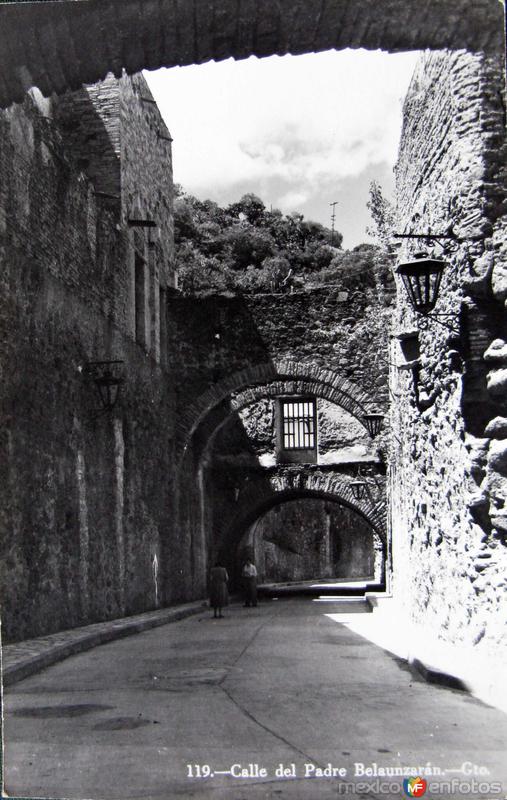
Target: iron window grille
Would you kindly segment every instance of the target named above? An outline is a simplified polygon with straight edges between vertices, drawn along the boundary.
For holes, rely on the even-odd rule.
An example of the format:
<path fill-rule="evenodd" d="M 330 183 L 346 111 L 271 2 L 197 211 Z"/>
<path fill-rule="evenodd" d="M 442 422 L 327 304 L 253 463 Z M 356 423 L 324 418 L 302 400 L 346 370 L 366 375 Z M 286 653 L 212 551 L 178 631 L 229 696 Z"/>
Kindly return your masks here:
<path fill-rule="evenodd" d="M 315 449 L 316 445 L 316 405 L 315 400 L 309 399 L 299 399 L 295 400 L 282 400 L 282 441 L 284 450 L 306 450 Z"/>

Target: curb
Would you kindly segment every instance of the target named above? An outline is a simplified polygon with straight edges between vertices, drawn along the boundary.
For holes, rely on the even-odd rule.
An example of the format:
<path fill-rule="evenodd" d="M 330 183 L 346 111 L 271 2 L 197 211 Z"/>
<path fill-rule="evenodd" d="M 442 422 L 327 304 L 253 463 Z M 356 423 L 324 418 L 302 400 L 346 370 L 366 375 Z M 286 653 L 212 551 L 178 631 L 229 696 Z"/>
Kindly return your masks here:
<path fill-rule="evenodd" d="M 457 676 L 435 666 L 430 665 L 408 651 L 405 655 L 394 654 L 401 660 L 407 664 L 412 673 L 421 677 L 428 683 L 459 691 L 465 692 L 474 695 L 472 688 L 467 683 Z M 392 595 L 379 595 L 374 592 L 365 594 L 367 601 L 373 611 L 378 610 L 384 600 L 388 600 L 392 599 Z"/>
<path fill-rule="evenodd" d="M 419 658 L 407 659 L 408 665 L 426 681 L 426 682 L 448 688 L 473 694 L 471 688 L 461 679 L 451 674 L 426 665 Z"/>
<path fill-rule="evenodd" d="M 4 647 L 2 678 L 4 686 L 11 685 L 42 670 L 70 656 L 109 642 L 173 622 L 178 621 L 203 611 L 208 605 L 202 601 L 183 606 L 170 608 L 163 611 L 130 617 L 103 623 L 97 623 L 88 627 L 68 631 L 70 641 L 47 645 L 47 637 L 43 637 L 46 649 L 39 653 L 28 655 L 11 664 L 5 664 L 6 657 L 10 644 Z M 38 640 L 32 640 L 35 647 Z M 19 644 L 27 645 L 27 641 Z M 55 635 L 61 636 L 61 632 Z"/>

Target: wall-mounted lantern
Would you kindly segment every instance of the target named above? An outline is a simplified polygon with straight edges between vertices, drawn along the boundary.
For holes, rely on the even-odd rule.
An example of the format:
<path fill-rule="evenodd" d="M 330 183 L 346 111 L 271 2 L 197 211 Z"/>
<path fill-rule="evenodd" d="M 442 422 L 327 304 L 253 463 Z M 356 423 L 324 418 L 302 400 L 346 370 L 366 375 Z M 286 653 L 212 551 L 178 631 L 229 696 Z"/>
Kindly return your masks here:
<path fill-rule="evenodd" d="M 436 321 L 456 334 L 461 333 L 449 323 L 443 320 L 449 314 L 431 314 L 437 303 L 443 271 L 450 264 L 442 259 L 430 256 L 425 252 L 416 253 L 413 260 L 399 265 L 396 271 L 401 277 L 409 298 L 410 304 L 414 311 L 419 314 Z M 426 234 L 394 234 L 395 238 L 423 240 L 429 248 L 438 244 L 444 253 L 454 252 L 458 249 L 459 245 L 467 240 L 458 238 L 451 229 L 448 233 L 435 234 L 430 231 Z"/>
<path fill-rule="evenodd" d="M 350 485 L 353 495 L 356 500 L 360 500 L 364 497 L 366 490 L 366 482 L 358 478 L 351 482 Z"/>
<path fill-rule="evenodd" d="M 351 488 L 353 495 L 356 500 L 362 500 L 367 495 L 372 502 L 375 502 L 375 496 L 378 498 L 382 485 L 376 478 L 375 474 L 371 474 L 368 476 L 363 476 L 361 472 L 361 466 L 358 466 L 357 472 L 354 480 L 349 484 Z M 372 490 L 376 493 L 372 496 Z"/>
<path fill-rule="evenodd" d="M 384 414 L 377 412 L 370 412 L 363 416 L 364 423 L 371 437 L 375 438 L 380 432 L 384 418 Z"/>
<path fill-rule="evenodd" d="M 405 263 L 399 265 L 396 271 L 401 277 L 409 298 L 412 307 L 418 314 L 427 315 L 435 308 L 438 297 L 442 275 L 447 263 L 441 259 L 431 258 L 425 253 L 418 253 L 413 261 Z"/>
<path fill-rule="evenodd" d="M 366 493 L 367 485 L 362 475 L 360 466 L 358 466 L 357 472 L 354 480 L 350 484 L 353 496 L 357 500 L 362 500 Z"/>
<path fill-rule="evenodd" d="M 86 371 L 91 377 L 97 387 L 103 408 L 107 412 L 112 411 L 117 403 L 119 397 L 121 386 L 125 379 L 122 373 L 121 366 L 125 363 L 121 360 L 115 360 L 111 361 L 105 361 L 89 362 L 86 366 Z"/>

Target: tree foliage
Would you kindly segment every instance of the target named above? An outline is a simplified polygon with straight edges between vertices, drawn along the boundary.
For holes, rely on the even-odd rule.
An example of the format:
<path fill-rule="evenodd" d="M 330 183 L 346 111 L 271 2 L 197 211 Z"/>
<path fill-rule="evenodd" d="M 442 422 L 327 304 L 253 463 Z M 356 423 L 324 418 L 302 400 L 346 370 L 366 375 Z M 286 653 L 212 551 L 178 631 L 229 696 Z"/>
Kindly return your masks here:
<path fill-rule="evenodd" d="M 376 247 L 372 245 L 361 245 L 350 251 L 341 250 L 342 235 L 335 230 L 333 240 L 331 230 L 319 223 L 307 220 L 299 213 L 284 215 L 277 209 L 267 209 L 261 199 L 252 193 L 246 194 L 237 202 L 223 208 L 211 200 L 202 200 L 185 193 L 179 185 L 175 186 L 174 222 L 176 261 L 180 289 L 186 293 L 233 292 L 282 292 L 305 286 L 341 282 L 344 277 L 374 268 Z"/>

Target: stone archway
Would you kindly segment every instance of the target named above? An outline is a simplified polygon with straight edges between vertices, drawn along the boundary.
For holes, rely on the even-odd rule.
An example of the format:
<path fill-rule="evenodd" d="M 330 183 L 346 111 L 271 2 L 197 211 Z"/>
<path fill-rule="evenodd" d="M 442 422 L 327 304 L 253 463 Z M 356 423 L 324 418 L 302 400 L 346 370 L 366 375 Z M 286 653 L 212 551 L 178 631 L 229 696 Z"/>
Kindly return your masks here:
<path fill-rule="evenodd" d="M 385 499 L 374 501 L 370 496 L 358 501 L 354 498 L 350 484 L 352 478 L 331 472 L 307 471 L 281 468 L 246 485 L 237 498 L 237 512 L 228 520 L 221 520 L 223 527 L 221 532 L 215 531 L 214 552 L 228 567 L 234 582 L 238 581 L 238 565 L 236 555 L 242 538 L 250 526 L 274 507 L 294 500 L 317 499 L 328 501 L 345 507 L 356 513 L 367 522 L 382 550 L 382 574 L 386 575 L 390 550 L 387 531 Z"/>
<path fill-rule="evenodd" d="M 323 583 L 361 582 L 363 587 L 367 584 L 379 586 L 385 586 L 386 548 L 382 539 L 366 518 L 330 495 L 324 497 L 311 493 L 300 496 L 280 496 L 279 502 L 264 511 L 246 528 L 235 550 L 235 568 L 244 564 L 248 557 L 257 566 L 259 583 Z"/>
<path fill-rule="evenodd" d="M 230 397 L 230 405 L 226 411 L 227 416 L 238 411 L 264 397 L 270 397 L 285 393 L 304 393 L 317 395 L 343 408 L 354 416 L 364 425 L 363 415 L 375 405 L 374 401 L 365 391 L 345 377 L 312 362 L 271 361 L 266 363 L 253 366 L 235 373 L 211 387 L 193 402 L 181 416 L 177 426 L 178 440 L 178 449 L 183 453 L 188 449 L 192 436 L 208 415 L 222 403 Z"/>
<path fill-rule="evenodd" d="M 185 0 L 179 3 L 172 0 L 76 0 L 72 2 L 3 4 L 0 9 L 0 107 L 21 101 L 27 89 L 35 85 L 47 96 L 103 79 L 109 71 L 119 78 L 124 68 L 130 75 L 143 69 L 202 63 L 214 59 L 309 53 L 332 49 L 356 48 L 381 49 L 392 52 L 421 49 L 466 49 L 473 51 L 503 48 L 503 12 L 501 3 L 488 0 L 446 0 L 445 4 L 428 4 L 413 0 L 387 0 L 377 3 L 366 0 L 289 0 L 260 0 L 253 4 L 244 0 Z"/>
<path fill-rule="evenodd" d="M 355 499 L 351 485 L 352 479 L 340 474 L 318 470 L 304 471 L 300 469 L 281 468 L 264 475 L 259 481 L 249 482 L 237 498 L 238 510 L 227 525 L 224 541 L 235 540 L 235 536 L 262 513 L 275 505 L 288 499 L 309 496 L 333 500 L 350 508 L 365 518 L 380 537 L 385 546 L 387 542 L 387 512 L 385 500 L 374 501 L 367 494 L 360 500 Z"/>
<path fill-rule="evenodd" d="M 217 535 L 217 525 L 228 531 L 240 530 L 264 509 L 291 496 L 319 497 L 336 501 L 358 513 L 370 524 L 383 543 L 384 553 L 388 553 L 385 499 L 374 501 L 368 495 L 361 501 L 355 500 L 350 485 L 354 468 L 339 472 L 325 467 L 307 469 L 303 464 L 295 469 L 283 467 L 274 470 L 256 465 L 257 476 L 252 482 L 240 469 L 236 477 L 222 466 L 214 467 L 212 452 L 217 435 L 238 411 L 262 399 L 286 393 L 311 393 L 343 408 L 364 426 L 363 415 L 372 405 L 372 401 L 364 391 L 345 377 L 311 362 L 298 362 L 279 360 L 253 366 L 232 374 L 203 393 L 187 410 L 180 420 L 177 447 L 179 451 L 177 525 L 191 530 L 191 557 L 194 580 L 205 573 L 207 559 L 216 557 L 220 550 Z M 190 504 L 185 500 L 189 486 L 198 486 Z"/>

